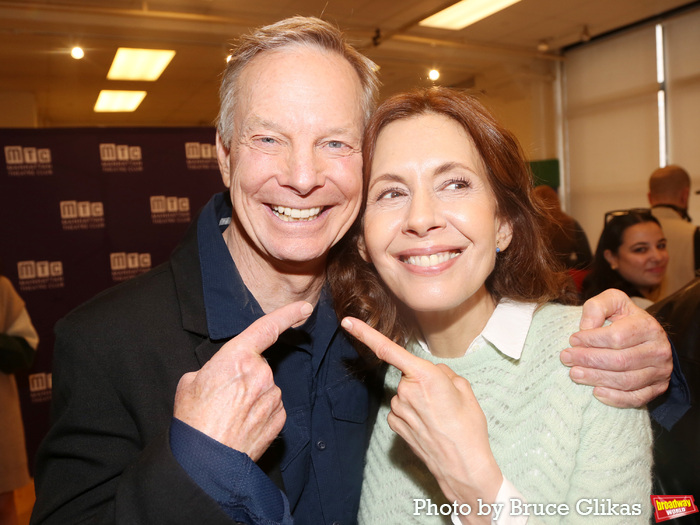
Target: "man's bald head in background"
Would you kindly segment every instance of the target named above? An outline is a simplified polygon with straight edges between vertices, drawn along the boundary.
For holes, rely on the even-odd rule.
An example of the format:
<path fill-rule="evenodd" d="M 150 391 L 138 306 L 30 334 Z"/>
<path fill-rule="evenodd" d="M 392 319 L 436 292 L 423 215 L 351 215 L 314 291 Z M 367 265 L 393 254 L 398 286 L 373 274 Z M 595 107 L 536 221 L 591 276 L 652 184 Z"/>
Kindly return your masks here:
<path fill-rule="evenodd" d="M 655 206 L 661 204 L 667 204 L 677 206 L 683 209 L 687 209 L 690 189 L 690 178 L 687 172 L 679 166 L 675 165 L 669 165 L 665 167 L 656 169 L 650 177 L 648 199 L 651 206 Z"/>

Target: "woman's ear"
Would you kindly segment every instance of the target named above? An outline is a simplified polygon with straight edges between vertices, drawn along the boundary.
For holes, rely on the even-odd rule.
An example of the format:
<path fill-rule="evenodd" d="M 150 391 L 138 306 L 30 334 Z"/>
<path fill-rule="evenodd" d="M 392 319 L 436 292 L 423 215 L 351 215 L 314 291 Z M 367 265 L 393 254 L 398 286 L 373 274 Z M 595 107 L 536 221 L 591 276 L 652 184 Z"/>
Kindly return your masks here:
<path fill-rule="evenodd" d="M 605 259 L 613 270 L 617 270 L 618 264 L 617 256 L 616 256 L 611 252 L 612 251 L 608 249 L 603 252 L 603 255 Z"/>
<path fill-rule="evenodd" d="M 228 188 L 230 188 L 231 181 L 230 164 L 230 149 L 224 145 L 218 131 L 216 132 L 216 146 L 218 163 L 223 183 Z"/>
<path fill-rule="evenodd" d="M 364 236 L 360 235 L 357 242 L 358 251 L 360 255 L 364 261 L 370 263 L 371 261 L 367 252 Z"/>
<path fill-rule="evenodd" d="M 498 224 L 497 231 L 496 241 L 498 250 L 502 253 L 508 247 L 512 239 L 513 231 L 511 223 L 505 219 L 501 219 Z"/>

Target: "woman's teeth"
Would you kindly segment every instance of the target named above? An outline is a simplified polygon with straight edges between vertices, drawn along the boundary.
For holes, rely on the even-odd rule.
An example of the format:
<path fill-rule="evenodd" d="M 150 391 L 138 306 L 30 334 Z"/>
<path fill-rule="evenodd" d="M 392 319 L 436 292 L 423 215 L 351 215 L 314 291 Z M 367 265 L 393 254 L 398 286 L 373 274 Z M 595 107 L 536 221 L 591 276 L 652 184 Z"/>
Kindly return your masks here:
<path fill-rule="evenodd" d="M 282 206 L 271 206 L 271 208 L 278 217 L 284 221 L 309 221 L 315 219 L 320 213 L 323 207 L 316 207 L 304 209 L 291 208 Z"/>
<path fill-rule="evenodd" d="M 429 267 L 436 266 L 450 259 L 458 256 L 461 252 L 459 251 L 452 251 L 448 252 L 444 252 L 428 255 L 406 257 L 401 259 L 404 262 L 408 264 L 423 267 Z"/>

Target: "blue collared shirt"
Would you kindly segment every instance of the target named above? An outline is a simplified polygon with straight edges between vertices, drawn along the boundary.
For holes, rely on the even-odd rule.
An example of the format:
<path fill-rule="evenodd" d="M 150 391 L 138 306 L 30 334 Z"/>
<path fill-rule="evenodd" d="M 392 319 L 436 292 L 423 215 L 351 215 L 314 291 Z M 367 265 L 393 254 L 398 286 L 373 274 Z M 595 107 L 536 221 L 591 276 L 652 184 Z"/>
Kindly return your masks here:
<path fill-rule="evenodd" d="M 355 522 L 360 490 L 365 447 L 367 442 L 370 399 L 367 385 L 350 373 L 347 363 L 358 357 L 339 326 L 328 291 L 324 289 L 312 315 L 300 328 L 287 330 L 264 354 L 273 370 L 275 381 L 281 390 L 287 418 L 279 439 L 256 465 L 247 455 L 221 444 L 180 421 L 174 420 L 171 426 L 171 446 L 174 456 L 188 473 L 235 521 L 254 524 L 346 524 Z M 213 197 L 199 215 L 197 230 L 207 324 L 210 339 L 224 341 L 236 336 L 265 313 L 243 283 L 222 236 L 231 218 L 230 202 L 221 194 Z"/>

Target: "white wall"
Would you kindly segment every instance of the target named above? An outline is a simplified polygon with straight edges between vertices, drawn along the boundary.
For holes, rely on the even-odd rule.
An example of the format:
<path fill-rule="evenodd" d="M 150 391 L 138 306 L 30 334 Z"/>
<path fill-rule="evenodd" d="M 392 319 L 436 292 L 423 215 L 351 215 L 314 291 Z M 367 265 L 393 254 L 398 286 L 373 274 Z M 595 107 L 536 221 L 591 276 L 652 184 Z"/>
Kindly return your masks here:
<path fill-rule="evenodd" d="M 658 153 L 660 140 L 657 95 L 656 38 L 654 25 L 650 25 L 581 47 L 567 54 L 564 66 L 564 98 L 565 134 L 567 147 L 566 168 L 570 207 L 568 211 L 582 223 L 594 250 L 603 224 L 604 213 L 609 210 L 648 206 L 647 195 L 648 178 L 652 171 L 665 162 Z M 681 165 L 691 173 L 693 190 L 700 189 L 700 55 L 700 10 L 664 23 L 667 46 L 669 148 L 667 162 Z M 700 196 L 692 195 L 690 213 L 700 224 Z"/>

